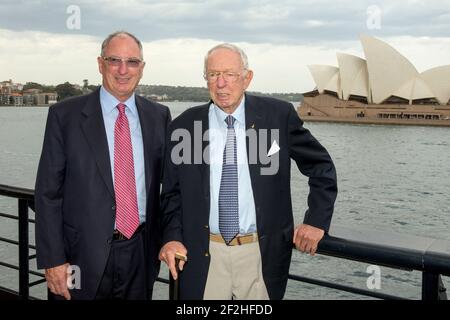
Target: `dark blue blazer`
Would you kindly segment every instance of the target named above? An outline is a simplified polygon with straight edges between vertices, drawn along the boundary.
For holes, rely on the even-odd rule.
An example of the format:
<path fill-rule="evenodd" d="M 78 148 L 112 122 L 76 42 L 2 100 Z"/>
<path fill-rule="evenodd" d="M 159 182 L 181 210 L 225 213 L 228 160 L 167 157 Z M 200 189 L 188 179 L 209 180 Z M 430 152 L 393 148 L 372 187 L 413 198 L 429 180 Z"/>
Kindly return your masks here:
<path fill-rule="evenodd" d="M 305 223 L 328 231 L 337 194 L 337 183 L 335 167 L 326 149 L 305 129 L 292 104 L 271 98 L 253 96 L 247 94 L 245 100 L 246 129 L 254 128 L 258 133 L 263 129 L 278 129 L 279 136 L 276 140 L 281 150 L 273 157 L 279 157 L 279 168 L 275 175 L 262 175 L 260 169 L 271 166 L 258 157 L 256 163 L 248 163 L 255 204 L 257 228 L 262 259 L 262 272 L 270 299 L 282 299 L 286 287 L 293 245 L 292 241 L 294 228 L 290 187 L 291 159 L 295 160 L 300 171 L 309 178 L 310 193 L 308 199 L 308 209 L 303 217 Z M 163 181 L 162 202 L 163 244 L 172 240 L 182 241 L 188 250 L 188 261 L 180 277 L 180 294 L 182 299 L 202 299 L 204 292 L 210 260 L 209 251 L 210 177 L 209 165 L 205 162 L 197 164 L 208 142 L 191 141 L 192 156 L 190 163 L 174 164 L 171 160 L 172 150 L 179 151 L 178 141 L 168 141 Z M 202 124 L 201 135 L 208 129 L 208 104 L 188 109 L 171 123 L 168 137 L 175 129 L 186 129 L 193 137 L 199 129 L 198 124 Z M 250 145 L 247 137 L 247 153 L 249 157 L 249 148 L 258 148 L 257 152 L 266 155 L 274 140 L 270 134 L 266 136 L 258 134 L 259 139 L 267 139 L 265 144 Z M 197 121 L 197 130 L 193 128 Z"/>
<path fill-rule="evenodd" d="M 81 268 L 81 290 L 71 290 L 72 297 L 80 299 L 90 299 L 94 298 L 104 270 L 109 254 L 115 219 L 115 198 L 106 133 L 99 98 L 99 88 L 94 93 L 69 99 L 51 106 L 49 110 L 42 152 L 38 170 L 35 191 L 37 264 L 38 268 L 49 268 L 68 262 Z M 146 262 L 149 270 L 147 282 L 150 297 L 154 281 L 159 271 L 158 254 L 161 242 L 159 227 L 160 187 L 166 134 L 170 118 L 170 113 L 167 107 L 147 100 L 136 95 L 136 102 L 143 138 L 147 200 L 146 225 Z"/>

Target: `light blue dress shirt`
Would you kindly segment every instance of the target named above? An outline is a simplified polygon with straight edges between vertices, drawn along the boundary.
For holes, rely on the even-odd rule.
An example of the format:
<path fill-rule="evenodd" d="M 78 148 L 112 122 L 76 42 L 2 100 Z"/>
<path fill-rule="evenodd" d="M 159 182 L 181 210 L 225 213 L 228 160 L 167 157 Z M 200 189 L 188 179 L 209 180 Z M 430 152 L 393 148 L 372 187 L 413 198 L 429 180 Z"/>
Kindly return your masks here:
<path fill-rule="evenodd" d="M 144 156 L 142 132 L 135 100 L 135 93 L 127 100 L 123 103 L 126 105 L 125 112 L 129 122 L 132 146 L 137 196 L 140 224 L 146 221 L 146 196 L 145 177 Z M 117 106 L 120 102 L 102 86 L 100 90 L 100 101 L 107 137 L 113 182 L 114 184 L 114 135 L 115 123 L 119 113 Z"/>
<path fill-rule="evenodd" d="M 238 175 L 238 186 L 239 218 L 240 234 L 256 232 L 256 217 L 254 200 L 248 164 L 246 146 L 245 109 L 245 97 L 243 97 L 241 103 L 232 115 L 236 119 L 234 126 L 236 135 L 237 149 Z M 223 152 L 225 147 L 227 132 L 227 126 L 224 119 L 229 115 L 212 103 L 210 106 L 208 115 L 209 119 L 210 161 L 210 215 L 209 224 L 211 233 L 219 234 L 219 215 L 218 208 L 223 159 Z"/>

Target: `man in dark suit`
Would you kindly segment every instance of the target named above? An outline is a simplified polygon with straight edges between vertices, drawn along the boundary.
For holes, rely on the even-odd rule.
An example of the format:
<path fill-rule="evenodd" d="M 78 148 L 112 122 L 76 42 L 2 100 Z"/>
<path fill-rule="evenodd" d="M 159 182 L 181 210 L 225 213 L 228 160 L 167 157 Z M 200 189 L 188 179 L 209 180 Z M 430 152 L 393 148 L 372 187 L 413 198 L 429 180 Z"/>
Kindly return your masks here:
<path fill-rule="evenodd" d="M 241 49 L 231 44 L 222 44 L 211 49 L 206 56 L 204 74 L 212 100 L 207 104 L 189 109 L 174 120 L 170 126 L 164 173 L 162 195 L 163 229 L 163 247 L 160 252 L 160 259 L 166 262 L 174 278 L 178 276 L 175 266 L 175 252 L 189 257 L 186 264 L 181 260 L 180 293 L 182 299 L 281 299 L 284 295 L 287 282 L 293 244 L 301 251 L 314 254 L 320 241 L 329 228 L 337 192 L 337 182 L 335 168 L 327 151 L 304 127 L 292 104 L 270 98 L 253 96 L 245 93 L 253 77 L 252 71 L 248 69 L 247 57 Z M 295 161 L 301 172 L 309 178 L 310 193 L 308 199 L 309 208 L 305 214 L 303 224 L 294 228 L 290 188 L 291 158 Z"/>
<path fill-rule="evenodd" d="M 98 64 L 103 79 L 101 87 L 90 94 L 65 100 L 50 107 L 37 177 L 35 194 L 37 262 L 38 268 L 44 268 L 49 289 L 54 294 L 69 299 L 151 299 L 153 284 L 159 272 L 158 252 L 160 248 L 159 211 L 160 182 L 167 128 L 171 119 L 168 108 L 135 95 L 134 91 L 141 78 L 145 64 L 143 60 L 142 43 L 133 35 L 126 32 L 116 32 L 107 37 L 103 42 Z M 72 276 L 70 269 L 76 271 Z"/>

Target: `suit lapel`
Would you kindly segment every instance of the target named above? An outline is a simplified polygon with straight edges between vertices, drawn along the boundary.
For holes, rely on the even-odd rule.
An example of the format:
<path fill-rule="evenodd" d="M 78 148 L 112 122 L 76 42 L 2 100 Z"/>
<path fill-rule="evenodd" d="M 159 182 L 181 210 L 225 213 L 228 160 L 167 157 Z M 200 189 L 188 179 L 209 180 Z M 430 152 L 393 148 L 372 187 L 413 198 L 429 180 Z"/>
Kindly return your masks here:
<path fill-rule="evenodd" d="M 245 110 L 246 126 L 246 130 L 255 130 L 257 136 L 256 141 L 252 141 L 251 143 L 255 143 L 258 145 L 252 147 L 253 151 L 257 153 L 256 158 L 257 159 L 256 163 L 250 163 L 250 150 L 249 146 L 250 142 L 249 136 L 248 134 L 246 140 L 247 158 L 251 182 L 254 198 L 255 204 L 255 208 L 258 208 L 257 204 L 262 202 L 259 201 L 260 189 L 262 185 L 260 182 L 260 172 L 261 166 L 258 155 L 259 149 L 258 143 L 259 139 L 258 134 L 259 129 L 265 128 L 266 126 L 265 120 L 253 97 L 246 94 L 245 99 Z M 258 215 L 259 213 L 257 209 L 257 221 L 260 221 Z"/>
<path fill-rule="evenodd" d="M 151 112 L 151 108 L 145 107 L 143 103 L 142 98 L 136 95 L 136 102 L 142 134 L 144 153 L 145 179 L 147 198 L 148 200 L 151 185 L 154 162 L 154 160 L 151 154 L 152 147 L 154 146 L 155 130 L 155 126 L 153 123 L 153 118 Z"/>
<path fill-rule="evenodd" d="M 202 185 L 203 183 L 203 188 L 202 188 L 204 195 L 207 200 L 207 208 L 208 208 L 207 212 L 209 213 L 210 197 L 210 166 L 209 152 L 206 153 L 205 156 L 206 159 L 203 158 L 203 153 L 207 147 L 209 151 L 209 135 L 206 141 L 203 141 L 203 137 L 205 133 L 209 128 L 209 108 L 211 101 L 209 103 L 201 106 L 199 117 L 197 121 L 201 121 L 202 127 L 202 137 L 194 137 L 194 139 L 202 138 L 202 163 L 198 166 L 200 170 Z"/>
<path fill-rule="evenodd" d="M 101 109 L 99 93 L 99 88 L 96 91 L 92 93 L 85 106 L 82 111 L 82 112 L 85 117 L 81 125 L 83 131 L 93 153 L 101 176 L 104 181 L 107 188 L 113 198 L 115 198 L 114 189 L 112 179 L 108 145 L 102 112 Z"/>
<path fill-rule="evenodd" d="M 265 120 L 263 116 L 257 106 L 254 98 L 246 94 L 245 99 L 245 110 L 246 126 L 246 130 L 255 130 L 257 134 L 260 129 L 265 128 L 266 124 L 265 125 Z M 247 155 L 247 159 L 250 159 L 249 150 L 249 139 L 247 135 L 246 143 Z M 252 180 L 255 178 L 251 175 Z M 256 150 L 258 147 L 256 145 Z"/>

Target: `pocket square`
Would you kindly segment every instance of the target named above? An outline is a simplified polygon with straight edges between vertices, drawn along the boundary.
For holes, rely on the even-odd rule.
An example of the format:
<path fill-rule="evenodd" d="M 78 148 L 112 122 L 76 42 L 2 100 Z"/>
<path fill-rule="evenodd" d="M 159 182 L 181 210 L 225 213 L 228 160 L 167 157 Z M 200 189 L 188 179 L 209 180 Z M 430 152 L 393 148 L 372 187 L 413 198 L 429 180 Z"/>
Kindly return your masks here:
<path fill-rule="evenodd" d="M 267 155 L 268 157 L 271 156 L 276 153 L 280 150 L 280 148 L 277 143 L 275 139 L 270 149 L 269 150 Z"/>

